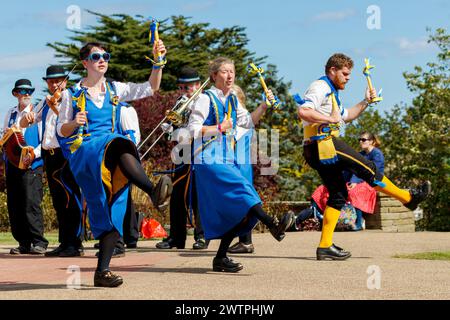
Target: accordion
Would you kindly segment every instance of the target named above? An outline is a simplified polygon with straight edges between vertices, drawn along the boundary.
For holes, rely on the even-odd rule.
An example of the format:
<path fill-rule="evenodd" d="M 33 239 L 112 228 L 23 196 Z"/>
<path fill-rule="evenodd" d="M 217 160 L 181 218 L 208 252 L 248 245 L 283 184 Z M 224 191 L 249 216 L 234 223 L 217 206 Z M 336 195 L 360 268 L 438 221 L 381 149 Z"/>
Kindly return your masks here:
<path fill-rule="evenodd" d="M 26 144 L 24 137 L 21 130 L 14 126 L 10 127 L 12 128 L 7 128 L 3 136 L 0 141 L 0 146 L 5 154 L 9 162 L 16 167 L 23 170 L 28 169 L 35 157 L 34 152 L 34 148 Z M 32 159 L 27 166 L 24 162 L 24 160 L 28 155 Z"/>

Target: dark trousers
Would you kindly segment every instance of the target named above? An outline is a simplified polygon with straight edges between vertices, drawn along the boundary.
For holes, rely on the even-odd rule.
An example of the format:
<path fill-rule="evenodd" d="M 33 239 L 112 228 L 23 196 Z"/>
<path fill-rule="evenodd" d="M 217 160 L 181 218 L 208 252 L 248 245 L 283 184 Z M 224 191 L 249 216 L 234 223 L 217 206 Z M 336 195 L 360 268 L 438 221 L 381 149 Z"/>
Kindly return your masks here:
<path fill-rule="evenodd" d="M 373 162 L 368 160 L 341 140 L 333 137 L 333 141 L 336 151 L 338 159 L 336 163 L 329 165 L 321 164 L 318 153 L 318 147 L 316 142 L 304 146 L 304 156 L 307 163 L 318 172 L 322 179 L 323 183 L 327 188 L 329 192 L 329 197 L 327 205 L 338 210 L 344 206 L 348 197 L 348 193 L 345 179 L 343 173 L 344 170 L 349 171 L 365 181 L 371 186 L 375 186 L 374 180 L 382 181 L 383 176 L 378 170 Z"/>
<path fill-rule="evenodd" d="M 201 238 L 204 238 L 204 232 L 202 227 L 198 210 L 196 190 L 195 185 L 195 181 L 190 180 L 194 178 L 190 171 L 191 166 L 186 164 L 184 165 L 178 165 L 175 167 L 175 171 L 172 175 L 173 188 L 170 201 L 170 237 L 177 242 L 185 243 L 187 233 L 186 226 L 188 217 L 190 213 L 190 204 L 192 207 L 195 222 L 194 237 L 196 241 Z M 191 188 L 190 193 L 188 188 L 191 181 Z"/>
<path fill-rule="evenodd" d="M 44 236 L 44 230 L 43 215 L 41 205 L 43 194 L 42 176 L 43 172 L 42 166 L 33 170 L 22 170 L 14 166 L 9 161 L 6 165 L 7 204 L 12 234 L 16 241 L 18 241 L 19 245 L 28 248 L 32 245 L 47 248 L 48 242 Z"/>
<path fill-rule="evenodd" d="M 59 228 L 59 241 L 61 246 L 65 248 L 71 246 L 78 248 L 81 247 L 81 234 L 79 234 L 81 226 L 81 209 L 75 198 L 81 199 L 80 191 L 67 162 L 62 153 L 60 148 L 50 150 L 46 150 L 42 149 L 42 153 L 44 161 L 49 189 L 52 199 L 53 205 L 55 209 Z"/>

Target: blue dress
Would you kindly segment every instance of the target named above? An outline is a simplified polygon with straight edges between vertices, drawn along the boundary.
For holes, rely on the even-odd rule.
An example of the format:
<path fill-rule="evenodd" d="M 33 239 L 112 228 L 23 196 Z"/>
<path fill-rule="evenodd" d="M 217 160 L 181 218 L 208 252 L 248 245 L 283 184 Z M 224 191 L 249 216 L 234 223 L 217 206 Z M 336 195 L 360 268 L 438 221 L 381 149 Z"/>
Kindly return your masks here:
<path fill-rule="evenodd" d="M 262 203 L 252 183 L 243 174 L 236 161 L 235 142 L 234 134 L 217 136 L 210 139 L 204 138 L 200 141 L 194 141 L 194 160 L 193 164 L 200 217 L 205 231 L 205 239 L 216 239 L 220 238 L 243 220 L 252 206 Z M 221 123 L 229 110 L 235 126 L 236 122 L 236 112 L 237 100 L 235 96 L 231 95 L 227 98 L 226 107 L 211 91 L 206 91 L 211 100 L 209 114 L 203 125 L 208 126 L 217 125 L 217 120 Z M 247 224 L 237 235 L 247 234 L 256 224 L 258 220 L 252 217 Z"/>
<path fill-rule="evenodd" d="M 89 98 L 87 94 L 83 93 L 83 88 L 72 95 L 77 99 L 84 94 L 85 98 L 85 109 L 88 113 L 82 142 L 79 148 L 73 152 L 69 151 L 71 144 L 76 137 L 77 129 L 72 136 L 66 138 L 57 136 L 63 152 L 68 161 L 76 181 L 80 187 L 87 204 L 89 221 L 92 233 L 96 239 L 105 232 L 110 232 L 114 227 L 122 236 L 123 230 L 123 221 L 127 206 L 129 183 L 118 166 L 112 174 L 105 166 L 105 153 L 113 140 L 122 139 L 128 149 L 139 159 L 137 151 L 133 142 L 122 134 L 120 123 L 120 110 L 121 106 L 118 102 L 111 85 L 107 85 L 107 93 L 102 108 L 98 108 Z M 79 110 L 76 100 L 73 100 L 73 118 Z"/>

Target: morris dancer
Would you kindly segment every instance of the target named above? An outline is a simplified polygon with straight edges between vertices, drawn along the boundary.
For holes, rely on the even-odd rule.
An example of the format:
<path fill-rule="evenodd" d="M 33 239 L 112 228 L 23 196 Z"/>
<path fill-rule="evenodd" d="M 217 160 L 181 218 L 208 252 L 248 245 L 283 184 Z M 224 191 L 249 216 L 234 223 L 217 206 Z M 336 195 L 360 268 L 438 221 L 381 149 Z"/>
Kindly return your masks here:
<path fill-rule="evenodd" d="M 243 176 L 236 163 L 235 144 L 235 130 L 237 125 L 246 128 L 250 128 L 260 120 L 267 107 L 262 105 L 251 114 L 240 105 L 232 89 L 235 79 L 235 69 L 234 62 L 227 58 L 220 57 L 211 62 L 209 69 L 210 80 L 214 83 L 213 87 L 200 96 L 192 109 L 192 113 L 189 120 L 189 129 L 192 135 L 196 140 L 194 144 L 194 173 L 201 218 L 205 231 L 205 239 L 221 239 L 219 249 L 213 261 L 213 271 L 237 272 L 243 269 L 242 264 L 235 262 L 227 257 L 227 251 L 234 237 L 247 233 L 254 227 L 258 220 L 262 221 L 269 229 L 274 238 L 280 241 L 284 238 L 286 230 L 293 221 L 293 213 L 285 214 L 280 222 L 266 214 L 262 208 L 260 199 L 252 183 Z M 274 98 L 271 93 L 269 99 Z"/>
<path fill-rule="evenodd" d="M 121 276 L 111 273 L 109 266 L 115 245 L 122 231 L 128 196 L 128 188 L 130 181 L 149 195 L 154 206 L 158 206 L 164 202 L 166 197 L 159 194 L 170 187 L 170 179 L 161 179 L 155 189 L 141 165 L 135 144 L 128 138 L 123 135 L 120 122 L 122 108 L 118 101 L 130 101 L 150 96 L 159 88 L 162 75 L 162 66 L 154 66 L 148 81 L 142 84 L 111 82 L 105 81 L 105 75 L 111 55 L 101 43 L 87 43 L 80 51 L 80 58 L 87 71 L 87 76 L 69 90 L 64 90 L 57 130 L 60 140 L 60 144 L 87 203 L 90 225 L 94 237 L 99 240 L 99 248 L 98 263 L 94 278 L 94 286 L 103 287 L 118 287 L 124 282 Z M 156 57 L 159 54 L 165 55 L 166 51 L 163 42 L 160 40 L 153 45 L 153 53 Z"/>
<path fill-rule="evenodd" d="M 344 90 L 350 76 L 353 66 L 352 58 L 339 53 L 330 57 L 325 67 L 325 76 L 312 83 L 306 92 L 303 101 L 297 101 L 300 105 L 298 109 L 298 115 L 303 120 L 304 130 L 304 155 L 307 162 L 311 167 L 317 170 L 329 192 L 330 196 L 325 209 L 321 239 L 316 254 L 318 260 L 330 259 L 335 260 L 344 260 L 352 256 L 349 252 L 333 244 L 332 239 L 335 227 L 339 217 L 341 208 L 345 205 L 348 196 L 346 184 L 342 171 L 346 169 L 365 181 L 377 190 L 398 199 L 409 209 L 414 210 L 427 196 L 430 192 L 431 187 L 428 181 L 424 183 L 417 189 L 408 190 L 400 189 L 378 170 L 375 165 L 338 138 L 339 134 L 339 124 L 343 122 L 349 122 L 359 117 L 362 113 L 377 96 L 375 89 L 366 88 L 365 99 L 349 109 L 344 109 L 341 104 L 338 90 Z"/>

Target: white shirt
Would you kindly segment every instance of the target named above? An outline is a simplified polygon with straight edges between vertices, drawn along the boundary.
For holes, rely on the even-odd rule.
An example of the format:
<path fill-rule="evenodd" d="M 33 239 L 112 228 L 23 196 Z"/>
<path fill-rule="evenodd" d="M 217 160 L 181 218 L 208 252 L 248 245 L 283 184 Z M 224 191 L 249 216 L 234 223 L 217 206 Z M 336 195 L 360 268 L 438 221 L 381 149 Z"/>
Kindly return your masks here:
<path fill-rule="evenodd" d="M 327 83 L 323 80 L 315 80 L 309 87 L 305 93 L 304 98 L 306 102 L 302 105 L 299 105 L 299 108 L 310 108 L 324 115 L 330 116 L 332 111 L 332 99 L 330 93 L 331 93 L 331 89 Z M 348 111 L 341 106 L 341 110 L 342 120 L 345 120 L 348 116 Z M 302 120 L 304 126 L 311 124 L 304 120 Z"/>
<path fill-rule="evenodd" d="M 25 135 L 26 129 L 20 127 L 20 121 L 25 114 L 32 111 L 33 107 L 30 103 L 24 110 L 20 112 L 18 106 L 13 107 L 9 109 L 5 117 L 3 129 L 3 131 L 10 127 L 9 124 L 10 119 L 13 112 L 18 112 L 18 113 L 13 124 L 15 124 L 18 129 L 19 127 L 22 131 L 22 134 Z M 39 158 L 41 155 L 41 144 L 34 148 L 34 150 L 35 158 Z M 39 139 L 41 139 L 41 133 L 42 129 L 40 123 L 38 123 L 38 129 Z"/>
<path fill-rule="evenodd" d="M 45 128 L 44 135 L 42 141 L 42 147 L 44 150 L 48 150 L 60 147 L 58 141 L 56 137 L 56 124 L 58 116 L 55 114 L 51 108 L 49 108 L 45 121 Z M 42 109 L 43 104 L 45 103 L 45 99 L 39 102 L 35 109 L 36 112 Z M 42 119 L 42 110 L 37 115 L 35 120 L 38 124 Z M 60 108 L 60 103 L 55 107 L 59 112 Z"/>
<path fill-rule="evenodd" d="M 191 136 L 195 138 L 201 137 L 201 132 L 204 122 L 207 118 L 209 114 L 210 106 L 210 99 L 208 95 L 203 93 L 199 97 L 198 99 L 192 107 L 192 112 L 190 117 L 188 126 Z M 251 116 L 247 109 L 243 108 L 238 101 L 237 110 L 236 109 L 237 115 L 236 125 L 240 127 L 247 128 L 253 128 L 254 126 Z M 210 90 L 215 94 L 224 105 L 227 98 L 222 91 L 213 86 Z M 235 93 L 232 90 L 231 93 Z"/>
<path fill-rule="evenodd" d="M 141 99 L 153 95 L 153 91 L 148 81 L 140 84 L 130 83 L 112 82 L 115 87 L 115 92 L 119 99 L 119 101 L 131 101 Z M 57 124 L 57 132 L 62 137 L 61 130 L 62 125 L 73 120 L 72 96 L 69 90 L 65 90 L 62 94 L 62 99 L 60 113 Z M 97 108 L 101 109 L 103 106 L 104 100 L 107 93 L 106 88 L 106 79 L 103 83 L 103 89 L 96 99 L 88 94 L 89 99 L 94 103 Z M 76 90 L 80 89 L 81 80 L 75 86 Z M 122 114 L 124 107 L 121 110 L 121 117 L 122 119 Z"/>
<path fill-rule="evenodd" d="M 123 107 L 121 108 L 120 119 L 121 126 L 124 131 L 130 130 L 134 130 L 134 135 L 136 140 L 135 144 L 137 145 L 140 143 L 141 137 L 139 125 L 139 122 L 137 113 L 134 107 L 130 106 L 126 106 L 128 107 Z"/>

